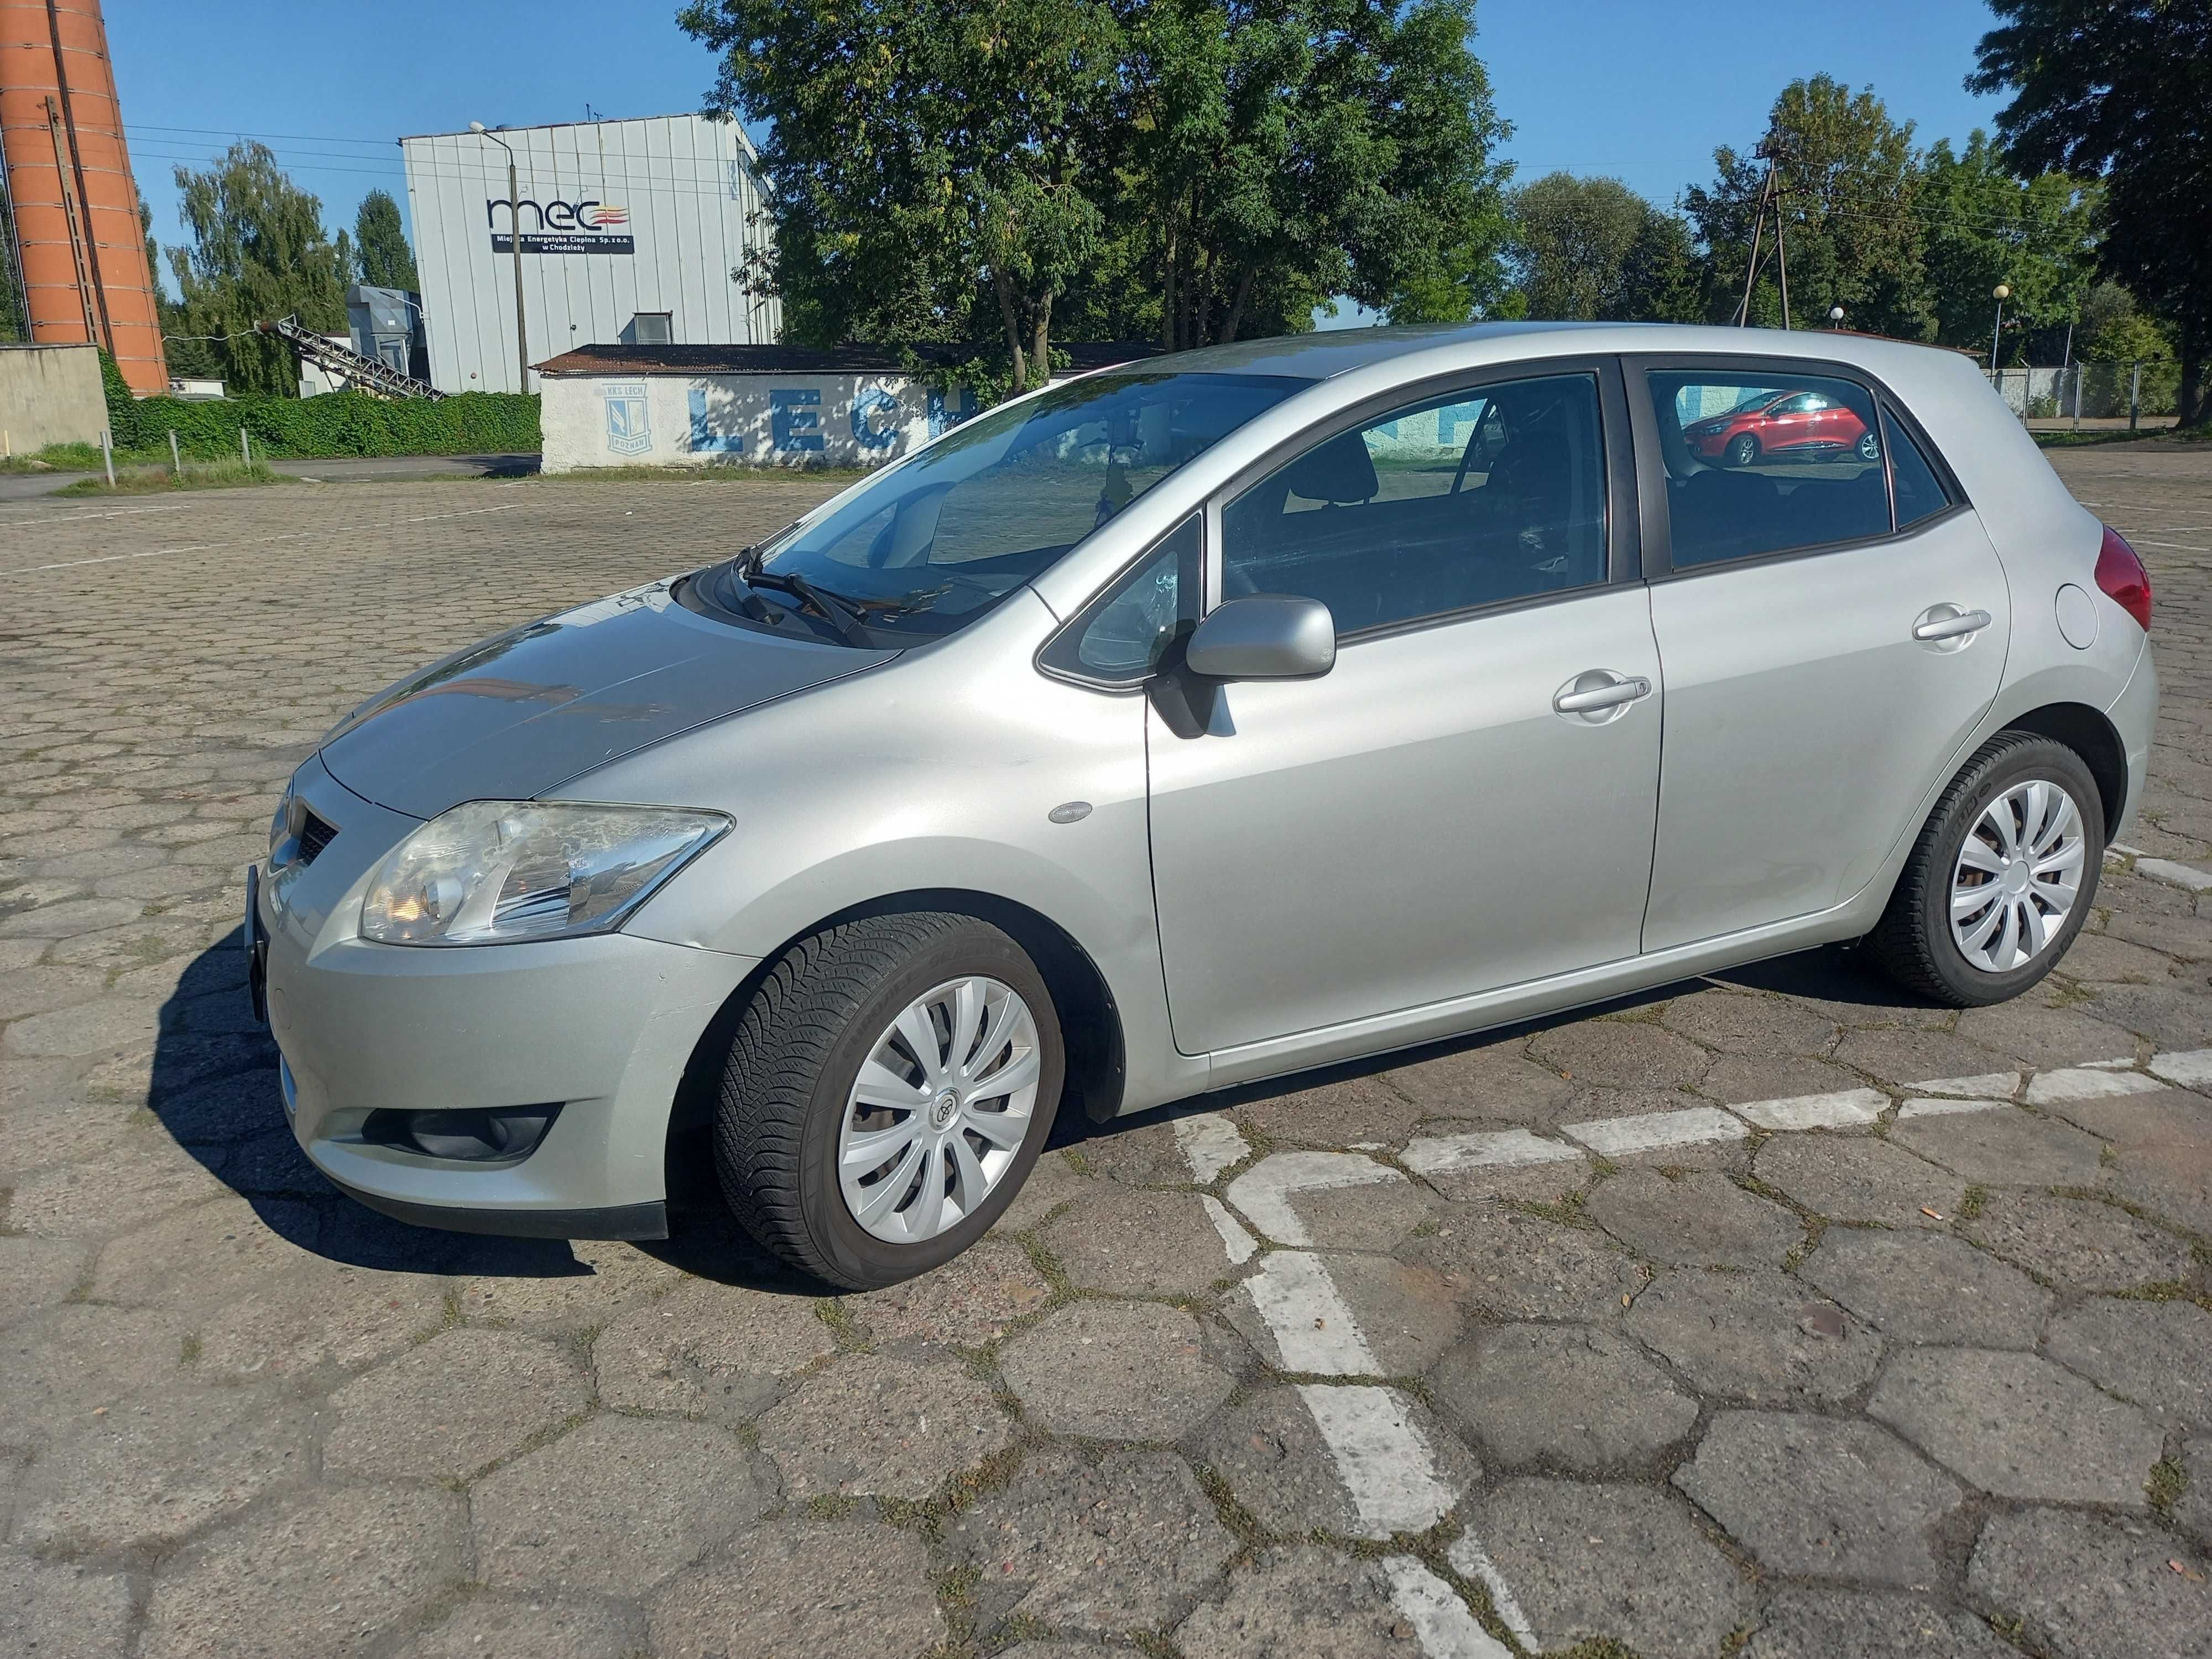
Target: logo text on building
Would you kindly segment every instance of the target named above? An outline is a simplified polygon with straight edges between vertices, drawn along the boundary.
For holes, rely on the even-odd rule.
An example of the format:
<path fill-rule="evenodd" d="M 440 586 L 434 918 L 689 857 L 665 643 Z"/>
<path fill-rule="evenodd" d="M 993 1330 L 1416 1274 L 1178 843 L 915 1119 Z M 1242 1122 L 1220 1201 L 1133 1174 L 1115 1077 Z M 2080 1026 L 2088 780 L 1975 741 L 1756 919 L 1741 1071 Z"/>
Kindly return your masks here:
<path fill-rule="evenodd" d="M 579 253 L 634 254 L 635 240 L 625 230 L 629 220 L 626 207 L 591 200 L 538 202 L 531 199 L 487 198 L 487 216 L 494 252 L 513 252 L 518 231 L 523 252 L 559 254 Z M 499 227 L 502 209 L 507 222 L 504 231 Z"/>

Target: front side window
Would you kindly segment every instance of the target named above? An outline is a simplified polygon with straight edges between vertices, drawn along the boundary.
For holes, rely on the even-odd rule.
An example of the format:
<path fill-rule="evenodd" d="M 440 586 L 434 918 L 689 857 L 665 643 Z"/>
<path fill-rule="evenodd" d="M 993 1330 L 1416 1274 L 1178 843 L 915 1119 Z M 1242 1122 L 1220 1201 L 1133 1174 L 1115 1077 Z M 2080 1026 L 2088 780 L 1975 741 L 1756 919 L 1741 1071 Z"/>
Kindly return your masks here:
<path fill-rule="evenodd" d="M 1667 472 L 1673 563 L 1679 569 L 1889 533 L 1891 522 L 1883 449 L 1874 399 L 1866 387 L 1844 380 L 1786 374 L 1749 378 L 1733 373 L 1653 371 L 1648 376 Z"/>
<path fill-rule="evenodd" d="M 1149 678 L 1176 640 L 1195 626 L 1202 539 L 1201 520 L 1194 514 L 1167 537 L 1130 572 L 1088 607 L 1084 614 L 1045 651 L 1044 665 L 1073 677 L 1107 685 L 1133 685 Z"/>
<path fill-rule="evenodd" d="M 1240 494 L 1223 512 L 1223 598 L 1258 592 L 1316 598 L 1329 607 L 1340 634 L 1594 585 L 1606 580 L 1606 474 L 1595 376 L 1574 373 L 1499 383 L 1423 402 L 1322 441 Z"/>
<path fill-rule="evenodd" d="M 857 618 L 871 642 L 891 646 L 954 631 L 1047 569 L 1145 491 L 1228 434 L 1311 382 L 1297 378 L 1134 371 L 1085 375 L 967 422 L 914 458 L 860 488 L 834 510 L 773 540 L 758 554 L 759 577 L 748 593 L 707 572 L 698 584 L 720 610 L 758 620 L 755 605 L 769 603 L 821 623 L 806 588 Z"/>

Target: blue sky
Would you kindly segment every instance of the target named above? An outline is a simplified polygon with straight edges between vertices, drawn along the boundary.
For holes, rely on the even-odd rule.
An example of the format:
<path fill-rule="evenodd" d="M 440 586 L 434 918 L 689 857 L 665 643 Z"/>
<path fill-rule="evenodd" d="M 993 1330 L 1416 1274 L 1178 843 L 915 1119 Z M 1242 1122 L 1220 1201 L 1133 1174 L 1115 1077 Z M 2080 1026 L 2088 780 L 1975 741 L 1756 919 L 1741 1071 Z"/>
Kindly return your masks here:
<path fill-rule="evenodd" d="M 110 41 L 136 168 L 164 244 L 182 240 L 172 174 L 177 164 L 198 165 L 239 134 L 264 137 L 301 185 L 322 197 L 327 223 L 349 226 L 362 195 L 380 185 L 406 201 L 395 139 L 404 134 L 585 118 L 586 109 L 633 117 L 695 109 L 714 74 L 711 56 L 674 27 L 675 0 L 386 0 L 368 6 L 259 0 L 106 0 Z M 1615 177 L 1665 205 L 1686 183 L 1709 178 L 1714 146 L 1755 143 L 1776 92 L 1790 79 L 1825 70 L 1856 86 L 1871 84 L 1897 118 L 1915 121 L 1923 143 L 1990 124 L 1997 103 L 1970 97 L 1960 84 L 1990 16 L 1981 0 L 1773 0 L 1745 8 L 1684 4 L 1681 0 L 1480 0 L 1476 49 L 1487 64 L 1499 112 L 1516 128 L 1506 151 L 1525 179 L 1554 169 Z"/>

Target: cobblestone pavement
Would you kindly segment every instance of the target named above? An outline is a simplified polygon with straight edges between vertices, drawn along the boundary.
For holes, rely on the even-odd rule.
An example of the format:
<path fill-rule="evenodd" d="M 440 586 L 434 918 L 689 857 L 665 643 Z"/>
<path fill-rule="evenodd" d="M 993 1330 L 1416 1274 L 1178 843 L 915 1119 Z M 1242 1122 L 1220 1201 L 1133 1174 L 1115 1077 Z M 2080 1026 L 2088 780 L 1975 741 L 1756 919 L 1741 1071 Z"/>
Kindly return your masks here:
<path fill-rule="evenodd" d="M 2093 447 L 2058 457 L 2075 492 L 2136 537 L 2156 577 L 2166 712 L 2137 854 L 2109 867 L 2095 921 L 2046 987 L 2018 1005 L 1960 1015 L 1902 1004 L 1840 952 L 1796 958 L 1601 1012 L 1072 1137 L 1047 1156 L 998 1235 L 938 1274 L 882 1294 L 829 1298 L 782 1276 L 697 1209 L 668 1245 L 512 1243 L 408 1230 L 337 1200 L 290 1146 L 264 1042 L 245 1017 L 234 927 L 273 793 L 330 720 L 398 672 L 517 617 L 585 599 L 758 536 L 811 499 L 818 484 L 472 483 L 269 490 L 167 501 L 0 507 L 0 1654 L 185 1656 L 1100 1656 L 1487 1659 L 1516 1650 L 1773 1659 L 2212 1656 L 2212 453 Z"/>

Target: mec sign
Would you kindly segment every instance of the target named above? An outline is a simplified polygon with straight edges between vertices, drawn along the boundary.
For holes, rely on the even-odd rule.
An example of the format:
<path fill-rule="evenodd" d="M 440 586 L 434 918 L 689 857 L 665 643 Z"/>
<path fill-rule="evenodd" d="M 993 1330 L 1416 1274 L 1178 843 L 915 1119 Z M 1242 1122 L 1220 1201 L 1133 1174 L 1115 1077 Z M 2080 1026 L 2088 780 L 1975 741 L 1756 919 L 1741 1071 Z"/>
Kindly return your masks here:
<path fill-rule="evenodd" d="M 543 204 L 529 199 L 487 198 L 487 216 L 494 252 L 512 253 L 516 234 L 520 233 L 521 252 L 553 254 L 634 254 L 634 237 L 626 231 L 629 217 L 626 208 L 591 200 L 572 202 L 557 199 Z M 504 232 L 498 226 L 499 209 L 508 209 L 509 225 Z M 530 215 L 535 228 L 522 225 L 524 214 Z"/>

